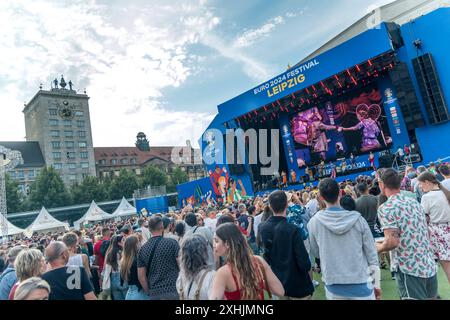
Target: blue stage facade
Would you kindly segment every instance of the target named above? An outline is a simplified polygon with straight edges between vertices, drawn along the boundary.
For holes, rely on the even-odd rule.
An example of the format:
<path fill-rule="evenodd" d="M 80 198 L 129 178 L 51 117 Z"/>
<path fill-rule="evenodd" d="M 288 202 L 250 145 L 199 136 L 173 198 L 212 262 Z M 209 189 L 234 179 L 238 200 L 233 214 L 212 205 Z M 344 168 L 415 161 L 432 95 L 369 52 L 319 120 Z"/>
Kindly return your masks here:
<path fill-rule="evenodd" d="M 401 26 L 390 23 L 382 23 L 311 59 L 302 63 L 250 90 L 218 106 L 218 113 L 199 141 L 208 170 L 212 175 L 211 181 L 216 198 L 228 190 L 229 186 L 234 183 L 233 195 L 235 190 L 248 196 L 269 186 L 261 183 L 265 178 L 258 175 L 259 166 L 248 162 L 249 145 L 238 146 L 237 151 L 245 161 L 241 167 L 231 166 L 225 157 L 226 145 L 218 132 L 225 136 L 227 129 L 243 129 L 235 134 L 239 138 L 247 129 L 277 129 L 280 134 L 280 163 L 279 174 L 286 174 L 288 182 L 294 178 L 299 187 L 314 180 L 314 176 L 337 175 L 338 180 L 353 177 L 361 173 L 356 168 L 368 168 L 366 174 L 372 174 L 371 166 L 380 166 L 379 158 L 406 146 L 413 147 L 412 153 L 421 153 L 421 162 L 426 163 L 450 156 L 450 149 L 447 140 L 450 136 L 450 129 L 448 99 L 450 95 L 450 41 L 450 8 L 441 8 Z M 210 134 L 212 129 L 217 130 L 215 135 Z M 374 162 L 368 159 L 373 156 Z"/>

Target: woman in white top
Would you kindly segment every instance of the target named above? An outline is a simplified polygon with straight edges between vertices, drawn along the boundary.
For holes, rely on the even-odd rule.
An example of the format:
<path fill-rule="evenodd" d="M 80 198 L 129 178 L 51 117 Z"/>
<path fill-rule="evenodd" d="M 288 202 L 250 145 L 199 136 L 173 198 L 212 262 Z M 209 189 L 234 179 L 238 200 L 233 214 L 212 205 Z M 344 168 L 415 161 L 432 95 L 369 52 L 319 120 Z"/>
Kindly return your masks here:
<path fill-rule="evenodd" d="M 78 266 L 84 268 L 89 279 L 91 279 L 91 274 L 88 257 L 84 254 L 78 254 L 78 237 L 74 232 L 69 232 L 63 236 L 62 240 L 68 248 L 70 253 L 69 260 L 66 266 Z"/>
<path fill-rule="evenodd" d="M 207 242 L 205 238 L 198 234 L 193 234 L 183 239 L 181 250 L 180 272 L 176 284 L 177 289 L 180 296 L 180 300 L 207 300 L 211 290 L 214 277 L 215 271 L 208 267 L 208 257 Z"/>
<path fill-rule="evenodd" d="M 432 173 L 425 171 L 418 178 L 419 187 L 425 192 L 421 199 L 421 204 L 427 216 L 428 225 L 432 249 L 435 255 L 436 259 L 438 259 L 444 270 L 450 284 L 450 191 L 443 187 Z"/>

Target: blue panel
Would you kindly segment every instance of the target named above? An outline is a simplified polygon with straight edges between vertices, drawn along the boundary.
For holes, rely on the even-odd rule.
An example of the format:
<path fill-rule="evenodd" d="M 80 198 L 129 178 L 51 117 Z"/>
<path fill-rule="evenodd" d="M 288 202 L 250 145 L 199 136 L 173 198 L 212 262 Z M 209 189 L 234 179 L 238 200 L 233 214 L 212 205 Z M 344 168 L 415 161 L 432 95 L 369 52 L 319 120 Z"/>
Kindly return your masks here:
<path fill-rule="evenodd" d="M 384 23 L 378 28 L 371 29 L 316 57 L 295 68 L 293 68 L 266 82 L 218 106 L 218 111 L 222 116 L 224 121 L 230 120 L 299 90 L 303 89 L 324 79 L 392 49 L 391 42 Z"/>
<path fill-rule="evenodd" d="M 149 214 L 160 213 L 169 211 L 168 210 L 168 201 L 167 196 L 162 196 L 160 197 L 156 197 L 144 199 L 136 199 L 136 206 L 137 212 L 139 212 L 144 208 L 146 209 Z"/>

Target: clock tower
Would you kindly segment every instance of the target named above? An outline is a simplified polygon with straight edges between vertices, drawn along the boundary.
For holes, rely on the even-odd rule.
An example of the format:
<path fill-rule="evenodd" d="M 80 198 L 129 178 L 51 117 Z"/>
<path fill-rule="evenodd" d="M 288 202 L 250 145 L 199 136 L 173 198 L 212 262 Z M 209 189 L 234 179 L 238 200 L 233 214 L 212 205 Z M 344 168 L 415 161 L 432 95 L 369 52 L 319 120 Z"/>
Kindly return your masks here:
<path fill-rule="evenodd" d="M 70 80 L 67 84 L 62 76 L 59 84 L 57 79 L 53 80 L 51 90 L 43 90 L 41 86 L 39 91 L 35 95 L 25 106 L 23 112 L 25 117 L 26 141 L 38 141 L 47 166 L 51 166 L 59 172 L 65 184 L 69 186 L 76 182 L 80 183 L 86 176 L 95 176 L 95 163 L 89 109 L 89 98 L 86 93 L 80 94 L 75 91 Z M 65 88 L 69 84 L 69 89 Z"/>

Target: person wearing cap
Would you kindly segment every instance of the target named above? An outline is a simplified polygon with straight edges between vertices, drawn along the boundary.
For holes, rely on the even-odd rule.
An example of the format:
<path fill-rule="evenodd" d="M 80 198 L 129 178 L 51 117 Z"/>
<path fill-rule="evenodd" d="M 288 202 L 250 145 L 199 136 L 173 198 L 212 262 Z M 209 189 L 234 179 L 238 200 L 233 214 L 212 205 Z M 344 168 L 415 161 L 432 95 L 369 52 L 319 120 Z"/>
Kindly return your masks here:
<path fill-rule="evenodd" d="M 8 297 L 12 288 L 17 281 L 17 277 L 14 265 L 16 258 L 20 252 L 24 249 L 24 246 L 15 246 L 9 250 L 8 255 L 7 253 L 8 265 L 7 267 L 0 276 L 0 300 L 8 300 Z"/>

